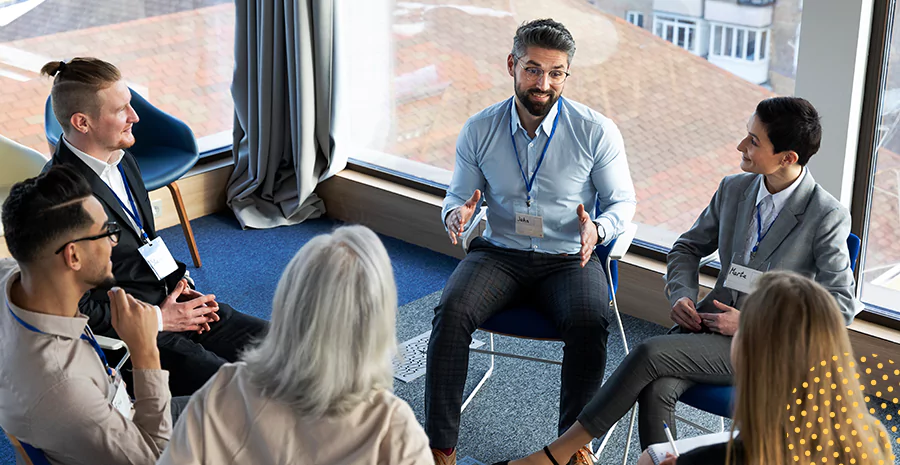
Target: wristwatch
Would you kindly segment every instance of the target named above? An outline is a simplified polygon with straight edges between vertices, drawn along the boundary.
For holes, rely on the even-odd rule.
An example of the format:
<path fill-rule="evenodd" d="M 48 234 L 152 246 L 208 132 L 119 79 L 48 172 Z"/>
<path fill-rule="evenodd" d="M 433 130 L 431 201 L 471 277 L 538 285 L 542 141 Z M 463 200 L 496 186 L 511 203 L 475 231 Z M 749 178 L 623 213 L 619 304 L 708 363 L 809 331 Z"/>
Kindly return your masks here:
<path fill-rule="evenodd" d="M 599 244 L 603 243 L 606 237 L 606 232 L 604 227 L 598 222 L 599 223 L 596 223 L 598 231 L 598 244 Z"/>

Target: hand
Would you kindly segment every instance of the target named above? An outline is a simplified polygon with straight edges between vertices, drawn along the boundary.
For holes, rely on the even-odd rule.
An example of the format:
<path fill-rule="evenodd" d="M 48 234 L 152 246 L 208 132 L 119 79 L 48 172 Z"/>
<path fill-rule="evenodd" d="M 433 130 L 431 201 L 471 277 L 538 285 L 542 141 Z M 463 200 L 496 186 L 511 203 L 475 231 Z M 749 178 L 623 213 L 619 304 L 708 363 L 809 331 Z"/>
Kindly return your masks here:
<path fill-rule="evenodd" d="M 471 219 L 475 211 L 480 204 L 481 196 L 480 190 L 476 189 L 470 199 L 461 206 L 455 209 L 448 214 L 445 222 L 451 242 L 454 246 L 458 244 L 457 236 L 461 235 L 467 222 Z"/>
<path fill-rule="evenodd" d="M 672 454 L 667 452 L 666 457 L 659 465 L 676 465 L 677 460 L 676 456 Z"/>
<path fill-rule="evenodd" d="M 160 369 L 159 355 L 157 344 L 158 323 L 155 309 L 151 306 L 136 299 L 117 286 L 107 292 L 110 300 L 111 322 L 117 334 L 128 347 L 132 358 L 132 364 L 135 369 Z"/>
<path fill-rule="evenodd" d="M 724 304 L 714 299 L 713 304 L 723 313 L 703 313 L 699 314 L 703 321 L 711 330 L 727 336 L 733 336 L 737 330 L 739 321 L 740 311 L 733 307 Z"/>
<path fill-rule="evenodd" d="M 581 242 L 581 248 L 580 252 L 581 260 L 581 266 L 584 267 L 588 262 L 599 239 L 598 229 L 596 224 L 592 222 L 590 217 L 584 208 L 583 204 L 579 204 L 577 208 L 577 214 L 579 222 Z"/>
<path fill-rule="evenodd" d="M 670 318 L 680 326 L 693 332 L 697 332 L 701 330 L 701 319 L 696 310 L 694 302 L 689 297 L 681 297 L 673 306 L 670 312 Z"/>
<path fill-rule="evenodd" d="M 213 307 L 214 311 L 206 315 L 207 317 L 207 322 L 200 324 L 201 328 L 197 331 L 200 333 L 210 330 L 209 323 L 215 322 L 221 320 L 217 313 L 218 307 L 218 303 L 214 300 L 203 305 L 209 307 Z M 177 302 L 184 302 L 198 298 L 204 295 L 189 286 L 187 281 L 183 279 L 186 285 L 183 292 L 176 299 Z"/>
<path fill-rule="evenodd" d="M 163 321 L 163 330 L 176 332 L 209 330 L 208 323 L 212 321 L 218 321 L 218 316 L 214 314 L 218 310 L 218 306 L 215 302 L 215 296 L 211 294 L 205 295 L 191 289 L 185 298 L 190 300 L 179 301 L 186 289 L 189 289 L 185 280 L 181 280 L 173 291 L 160 305 Z"/>

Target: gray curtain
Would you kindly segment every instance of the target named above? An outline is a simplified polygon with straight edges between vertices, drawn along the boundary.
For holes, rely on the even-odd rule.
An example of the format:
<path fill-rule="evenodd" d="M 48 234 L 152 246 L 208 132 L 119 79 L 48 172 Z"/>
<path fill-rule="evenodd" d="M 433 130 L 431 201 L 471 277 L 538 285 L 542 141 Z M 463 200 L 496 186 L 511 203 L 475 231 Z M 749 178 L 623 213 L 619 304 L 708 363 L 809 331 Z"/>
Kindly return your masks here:
<path fill-rule="evenodd" d="M 325 203 L 312 192 L 332 161 L 333 145 L 330 135 L 333 93 L 334 0 L 236 0 L 235 69 L 232 90 L 235 108 L 234 143 L 233 153 L 235 166 L 227 187 L 227 202 L 243 228 L 268 228 L 297 223 L 323 215 Z"/>

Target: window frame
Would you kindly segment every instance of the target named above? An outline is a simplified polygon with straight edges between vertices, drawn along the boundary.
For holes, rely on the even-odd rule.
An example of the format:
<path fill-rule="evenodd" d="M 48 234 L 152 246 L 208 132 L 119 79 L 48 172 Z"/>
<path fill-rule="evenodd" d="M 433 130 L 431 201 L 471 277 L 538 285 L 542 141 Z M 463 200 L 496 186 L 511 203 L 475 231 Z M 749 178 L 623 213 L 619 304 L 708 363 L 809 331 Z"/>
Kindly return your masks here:
<path fill-rule="evenodd" d="M 628 10 L 626 13 L 626 21 L 635 26 L 642 28 L 644 27 L 645 17 L 644 13 L 640 11 L 634 10 Z"/>
<path fill-rule="evenodd" d="M 709 56 L 719 59 L 727 59 L 742 63 L 750 63 L 755 64 L 769 62 L 769 54 L 765 52 L 768 46 L 768 41 L 771 34 L 771 27 L 756 28 L 709 20 L 710 32 Z M 747 57 L 751 42 L 749 38 L 753 32 L 754 59 L 748 59 Z M 730 38 L 731 50 L 725 54 L 725 44 L 729 42 Z M 716 34 L 721 31 L 721 36 L 717 47 Z M 743 56 L 736 56 L 739 46 Z"/>
<path fill-rule="evenodd" d="M 653 12 L 653 27 L 651 31 L 654 35 L 662 39 L 694 54 L 698 54 L 700 50 L 700 44 L 698 39 L 702 25 L 703 18 L 697 18 L 674 14 Z M 684 32 L 684 41 L 687 46 L 679 45 L 678 40 L 681 30 Z M 671 27 L 673 40 L 666 39 L 669 32 L 668 27 Z M 657 30 L 661 25 L 662 29 L 663 35 L 658 34 Z"/>
<path fill-rule="evenodd" d="M 870 36 L 868 46 L 868 56 L 860 121 L 860 131 L 857 145 L 851 205 L 851 231 L 862 239 L 861 250 L 854 276 L 857 288 L 857 295 L 866 308 L 856 318 L 900 331 L 900 317 L 897 310 L 886 309 L 876 305 L 866 303 L 861 297 L 861 273 L 864 267 L 868 235 L 867 226 L 870 218 L 872 197 L 874 189 L 874 176 L 877 160 L 878 128 L 883 101 L 889 64 L 890 44 L 896 5 L 893 0 L 874 0 Z"/>

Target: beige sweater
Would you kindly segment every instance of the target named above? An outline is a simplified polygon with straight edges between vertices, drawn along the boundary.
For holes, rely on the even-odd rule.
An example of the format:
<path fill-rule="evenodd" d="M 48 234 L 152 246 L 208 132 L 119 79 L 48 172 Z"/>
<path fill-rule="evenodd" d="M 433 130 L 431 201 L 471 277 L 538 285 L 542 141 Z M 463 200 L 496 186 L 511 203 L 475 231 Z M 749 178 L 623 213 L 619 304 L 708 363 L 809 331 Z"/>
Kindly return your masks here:
<path fill-rule="evenodd" d="M 283 464 L 372 465 L 433 465 L 427 437 L 406 403 L 388 391 L 378 392 L 371 401 L 362 403 L 343 417 L 309 420 L 298 415 L 285 405 L 261 396 L 258 388 L 250 382 L 246 364 L 225 364 L 210 381 L 194 395 L 176 425 L 171 442 L 158 463 L 166 465 L 208 464 L 213 465 L 238 464 L 279 465 Z"/>

